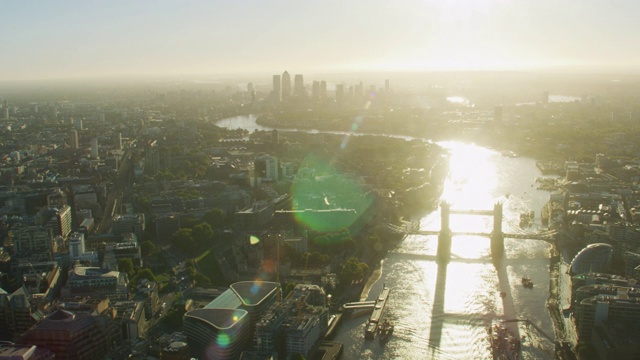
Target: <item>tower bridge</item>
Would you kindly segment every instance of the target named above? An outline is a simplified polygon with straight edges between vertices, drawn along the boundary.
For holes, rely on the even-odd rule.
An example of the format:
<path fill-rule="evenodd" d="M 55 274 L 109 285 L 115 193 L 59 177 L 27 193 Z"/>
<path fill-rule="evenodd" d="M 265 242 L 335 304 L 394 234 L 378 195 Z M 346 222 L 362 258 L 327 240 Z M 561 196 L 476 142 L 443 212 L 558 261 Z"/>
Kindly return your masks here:
<path fill-rule="evenodd" d="M 494 260 L 502 258 L 504 251 L 504 238 L 542 240 L 550 243 L 554 243 L 555 231 L 548 231 L 533 233 L 505 233 L 502 231 L 503 215 L 503 205 L 499 202 L 495 204 L 493 210 L 467 210 L 451 209 L 449 203 L 443 202 L 440 204 L 441 210 L 441 227 L 439 231 L 429 231 L 421 230 L 416 226 L 403 227 L 388 225 L 391 230 L 404 233 L 408 235 L 438 235 L 438 244 L 437 255 L 439 259 L 447 261 L 451 258 L 451 241 L 453 236 L 474 236 L 489 237 L 491 240 L 491 253 Z M 449 219 L 451 214 L 477 215 L 484 216 L 493 216 L 493 228 L 491 232 L 451 232 Z"/>

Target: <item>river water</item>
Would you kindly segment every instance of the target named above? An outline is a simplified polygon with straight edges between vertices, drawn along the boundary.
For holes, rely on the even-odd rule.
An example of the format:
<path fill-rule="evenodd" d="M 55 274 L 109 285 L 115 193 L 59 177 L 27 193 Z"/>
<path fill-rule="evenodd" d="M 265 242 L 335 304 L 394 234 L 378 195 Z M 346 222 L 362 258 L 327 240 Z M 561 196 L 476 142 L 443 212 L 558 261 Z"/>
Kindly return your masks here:
<path fill-rule="evenodd" d="M 355 314 L 345 320 L 334 340 L 344 344 L 344 359 L 491 359 L 487 328 L 493 319 L 529 319 L 545 333 L 553 336 L 552 323 L 545 305 L 548 296 L 549 276 L 549 244 L 539 240 L 505 239 L 505 258 L 496 266 L 491 260 L 489 238 L 473 236 L 453 236 L 451 262 L 442 265 L 436 260 L 437 236 L 409 235 L 388 254 L 381 264 L 381 274 L 367 296 L 369 300 L 375 299 L 385 284 L 391 288 L 391 295 L 384 314 L 395 323 L 394 333 L 386 343 L 364 339 L 364 324 L 368 317 L 367 313 Z M 455 142 L 437 143 L 450 151 L 450 173 L 445 182 L 442 198 L 451 204 L 452 209 L 492 209 L 495 201 L 502 201 L 504 208 L 503 232 L 508 233 L 536 232 L 540 221 L 540 210 L 548 198 L 548 192 L 536 190 L 533 180 L 540 175 L 533 159 L 502 156 L 500 152 L 471 144 Z M 552 359 L 553 344 L 536 329 L 522 324 L 513 328 L 523 339 L 523 359 Z M 489 216 L 468 215 L 451 215 L 450 226 L 453 232 L 491 232 L 493 219 Z M 255 124 L 255 116 L 243 116 L 218 122 L 219 127 L 270 130 Z M 440 211 L 435 211 L 418 220 L 422 230 L 440 230 Z M 520 212 L 536 210 L 536 219 L 532 228 L 522 229 L 519 225 Z M 521 286 L 521 277 L 530 277 L 535 285 L 531 290 Z"/>

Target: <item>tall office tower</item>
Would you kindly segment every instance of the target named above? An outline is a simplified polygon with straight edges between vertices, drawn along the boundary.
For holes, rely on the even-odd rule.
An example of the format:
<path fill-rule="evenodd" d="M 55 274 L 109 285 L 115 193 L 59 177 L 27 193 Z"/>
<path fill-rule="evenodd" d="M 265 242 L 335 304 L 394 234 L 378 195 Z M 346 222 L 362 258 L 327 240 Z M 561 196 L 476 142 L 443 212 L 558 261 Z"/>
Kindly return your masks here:
<path fill-rule="evenodd" d="M 387 94 L 390 90 L 390 81 L 391 80 L 387 79 L 385 81 L 385 92 L 387 92 Z"/>
<path fill-rule="evenodd" d="M 119 132 L 117 136 L 116 145 L 117 150 L 122 150 L 122 133 Z"/>
<path fill-rule="evenodd" d="M 544 104 L 548 104 L 549 102 L 549 92 L 544 92 L 542 95 L 542 101 Z"/>
<path fill-rule="evenodd" d="M 251 82 L 247 83 L 247 91 L 248 93 L 252 93 L 254 91 L 253 84 L 254 83 Z"/>
<path fill-rule="evenodd" d="M 76 259 L 81 257 L 85 252 L 85 242 L 84 233 L 75 232 L 70 234 L 68 245 L 69 249 L 69 252 L 71 259 Z"/>
<path fill-rule="evenodd" d="M 291 94 L 291 81 L 289 73 L 286 70 L 282 75 L 282 84 L 281 88 L 282 94 L 281 99 L 282 97 L 282 101 L 287 101 L 289 98 Z"/>
<path fill-rule="evenodd" d="M 74 127 L 79 130 L 83 130 L 83 119 L 74 119 Z"/>
<path fill-rule="evenodd" d="M 336 102 L 340 103 L 343 102 L 344 98 L 344 85 L 342 84 L 337 84 L 335 88 L 335 98 Z"/>
<path fill-rule="evenodd" d="M 316 100 L 319 98 L 320 94 L 320 85 L 319 81 L 313 81 L 312 86 L 312 97 L 315 101 Z"/>
<path fill-rule="evenodd" d="M 78 134 L 76 130 L 72 130 L 70 134 L 70 144 L 72 148 L 77 150 L 79 147 L 79 145 Z"/>
<path fill-rule="evenodd" d="M 301 74 L 296 74 L 294 78 L 294 95 L 301 98 L 306 97 L 306 92 L 304 84 L 303 75 Z"/>
<path fill-rule="evenodd" d="M 272 96 L 274 100 L 279 101 L 280 101 L 281 85 L 281 79 L 280 75 L 273 75 L 273 85 Z"/>
<path fill-rule="evenodd" d="M 322 98 L 326 98 L 327 96 L 327 87 L 326 80 L 325 82 L 324 80 L 320 82 L 320 97 Z"/>
<path fill-rule="evenodd" d="M 6 98 L 4 101 L 3 111 L 4 113 L 4 118 L 5 120 L 9 120 L 9 110 L 8 101 Z"/>
<path fill-rule="evenodd" d="M 363 84 L 361 80 L 356 86 L 355 84 L 355 96 L 359 98 L 361 98 L 363 95 Z"/>
<path fill-rule="evenodd" d="M 91 158 L 96 159 L 99 157 L 98 139 L 96 138 L 95 138 L 91 140 Z"/>
<path fill-rule="evenodd" d="M 268 155 L 262 155 L 257 157 L 254 161 L 254 166 L 255 176 L 263 180 L 277 181 L 279 176 L 278 158 Z M 277 138 L 277 133 L 275 135 Z"/>

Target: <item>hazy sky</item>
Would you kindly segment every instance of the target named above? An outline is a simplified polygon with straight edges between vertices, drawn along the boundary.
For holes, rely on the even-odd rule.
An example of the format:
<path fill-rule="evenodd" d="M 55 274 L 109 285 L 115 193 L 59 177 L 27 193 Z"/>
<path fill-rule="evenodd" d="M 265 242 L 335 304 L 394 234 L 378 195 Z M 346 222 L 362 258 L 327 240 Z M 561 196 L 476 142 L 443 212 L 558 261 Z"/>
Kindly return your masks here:
<path fill-rule="evenodd" d="M 3 36 L 0 42 L 0 80 L 105 76 L 133 74 L 210 74 L 255 72 L 278 73 L 286 69 L 294 73 L 388 70 L 528 69 L 546 67 L 565 67 L 571 69 L 600 69 L 612 66 L 615 71 L 640 70 L 640 1 L 634 0 L 372 0 L 244 0 L 170 1 L 58 0 L 52 1 L 0 0 L 0 21 Z"/>

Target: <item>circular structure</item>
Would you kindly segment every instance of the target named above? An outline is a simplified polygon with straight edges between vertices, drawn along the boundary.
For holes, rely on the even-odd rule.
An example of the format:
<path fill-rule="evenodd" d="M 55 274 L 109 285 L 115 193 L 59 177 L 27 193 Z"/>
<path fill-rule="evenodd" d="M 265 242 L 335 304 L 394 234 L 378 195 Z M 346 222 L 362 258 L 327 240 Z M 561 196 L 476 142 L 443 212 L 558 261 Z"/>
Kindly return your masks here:
<path fill-rule="evenodd" d="M 613 248 L 610 244 L 602 243 L 598 243 L 594 244 L 590 244 L 579 252 L 574 258 L 571 263 L 569 271 L 571 276 L 579 274 L 593 272 L 608 273 L 610 270 L 611 261 L 613 252 Z"/>

